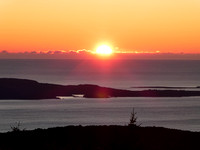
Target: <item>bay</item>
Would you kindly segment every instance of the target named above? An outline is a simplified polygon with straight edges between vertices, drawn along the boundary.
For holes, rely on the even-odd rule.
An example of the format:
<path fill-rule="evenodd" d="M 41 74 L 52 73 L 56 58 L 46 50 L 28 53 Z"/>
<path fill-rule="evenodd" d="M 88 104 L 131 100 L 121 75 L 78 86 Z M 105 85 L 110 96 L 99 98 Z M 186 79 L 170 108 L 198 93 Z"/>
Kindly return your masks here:
<path fill-rule="evenodd" d="M 39 128 L 45 128 L 61 126 L 74 125 L 127 125 L 129 121 L 133 107 L 137 113 L 138 120 L 138 124 L 141 124 L 141 126 L 156 126 L 179 129 L 184 130 L 196 131 L 200 131 L 200 102 L 199 97 L 189 97 L 185 98 L 118 98 L 98 99 L 74 98 L 63 100 L 53 99 L 55 100 L 0 100 L 0 132 L 5 132 L 11 130 L 11 126 L 16 126 L 19 121 L 22 129 L 26 128 L 27 130 Z"/>

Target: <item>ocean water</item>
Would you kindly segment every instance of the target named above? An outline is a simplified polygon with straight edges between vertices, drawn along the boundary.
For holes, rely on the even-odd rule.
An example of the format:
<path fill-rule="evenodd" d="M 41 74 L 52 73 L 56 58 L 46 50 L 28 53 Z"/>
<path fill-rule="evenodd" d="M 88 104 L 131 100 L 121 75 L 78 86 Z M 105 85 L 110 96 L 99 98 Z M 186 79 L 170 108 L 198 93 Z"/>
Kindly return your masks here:
<path fill-rule="evenodd" d="M 66 60 L 0 60 L 0 77 L 6 77 L 23 78 L 36 80 L 40 82 L 53 83 L 68 85 L 71 84 L 75 85 L 80 84 L 94 84 L 111 87 L 118 88 L 128 88 L 134 86 L 200 86 L 200 61 L 196 60 L 192 61 L 164 60 L 71 60 Z"/>
<path fill-rule="evenodd" d="M 11 131 L 11 126 L 16 126 L 19 121 L 21 125 L 20 128 L 22 129 L 26 128 L 28 130 L 38 128 L 46 128 L 59 126 L 76 125 L 128 125 L 132 110 L 134 108 L 136 113 L 138 124 L 141 124 L 141 126 L 158 126 L 177 129 L 195 131 L 200 131 L 200 102 L 198 97 L 190 97 L 188 98 L 123 98 L 95 99 L 75 98 L 63 100 L 33 100 L 29 101 L 19 100 L 6 100 L 0 101 L 0 132 Z"/>
<path fill-rule="evenodd" d="M 108 125 L 113 124 L 124 125 L 128 124 L 133 106 L 138 116 L 138 122 L 143 126 L 159 126 L 194 131 L 200 131 L 200 97 L 184 97 L 182 98 L 120 98 L 98 99 L 80 99 L 54 100 L 27 101 L 19 100 L 0 100 L 0 132 L 3 132 L 11 130 L 11 126 L 16 126 L 16 122 L 21 122 L 21 128 L 31 129 L 70 125 L 95 125 L 104 124 Z M 161 60 L 0 60 L 0 78 L 18 78 L 35 80 L 39 82 L 61 84 L 65 85 L 94 84 L 109 87 L 125 89 L 132 89 L 129 87 L 148 86 L 193 87 L 200 86 L 200 61 Z"/>

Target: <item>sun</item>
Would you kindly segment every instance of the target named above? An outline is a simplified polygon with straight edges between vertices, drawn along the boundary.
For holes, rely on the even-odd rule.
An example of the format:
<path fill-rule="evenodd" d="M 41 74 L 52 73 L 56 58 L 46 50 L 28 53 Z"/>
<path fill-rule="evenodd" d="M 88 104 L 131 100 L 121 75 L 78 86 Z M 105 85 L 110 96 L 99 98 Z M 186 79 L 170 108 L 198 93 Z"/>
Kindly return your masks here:
<path fill-rule="evenodd" d="M 97 54 L 104 55 L 109 55 L 113 53 L 113 51 L 111 47 L 107 45 L 99 45 L 101 46 L 97 47 L 96 52 Z"/>

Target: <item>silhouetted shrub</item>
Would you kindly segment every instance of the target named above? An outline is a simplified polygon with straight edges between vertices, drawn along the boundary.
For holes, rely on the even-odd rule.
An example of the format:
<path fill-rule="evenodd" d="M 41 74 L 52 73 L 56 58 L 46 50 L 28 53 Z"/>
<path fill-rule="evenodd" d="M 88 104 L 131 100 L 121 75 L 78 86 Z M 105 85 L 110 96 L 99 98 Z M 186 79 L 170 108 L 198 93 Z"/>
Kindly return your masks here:
<path fill-rule="evenodd" d="M 24 130 L 20 129 L 21 123 L 20 122 L 16 122 L 16 124 L 17 125 L 11 126 L 11 132 L 15 132 L 24 131 L 25 129 L 26 128 L 22 129 Z"/>
<path fill-rule="evenodd" d="M 137 124 L 137 118 L 136 114 L 137 114 L 134 110 L 134 108 L 133 108 L 130 119 L 130 121 L 128 125 L 131 126 L 135 126 L 133 127 L 141 126 Z"/>

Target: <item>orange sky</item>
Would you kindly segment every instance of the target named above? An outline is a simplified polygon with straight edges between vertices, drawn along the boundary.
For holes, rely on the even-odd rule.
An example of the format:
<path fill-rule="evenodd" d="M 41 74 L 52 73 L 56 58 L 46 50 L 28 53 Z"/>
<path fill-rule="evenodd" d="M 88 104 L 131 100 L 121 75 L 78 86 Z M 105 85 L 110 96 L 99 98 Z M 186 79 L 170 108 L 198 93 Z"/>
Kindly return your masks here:
<path fill-rule="evenodd" d="M 200 53 L 200 0 L 0 0 L 0 51 L 5 50 L 12 52 L 27 51 L 72 50 L 77 50 L 84 49 L 93 50 L 101 43 L 107 42 L 114 47 L 118 47 L 118 51 L 123 51 L 154 52 L 159 51 L 164 53 L 169 52 L 178 53 L 182 52 L 187 53 Z"/>

